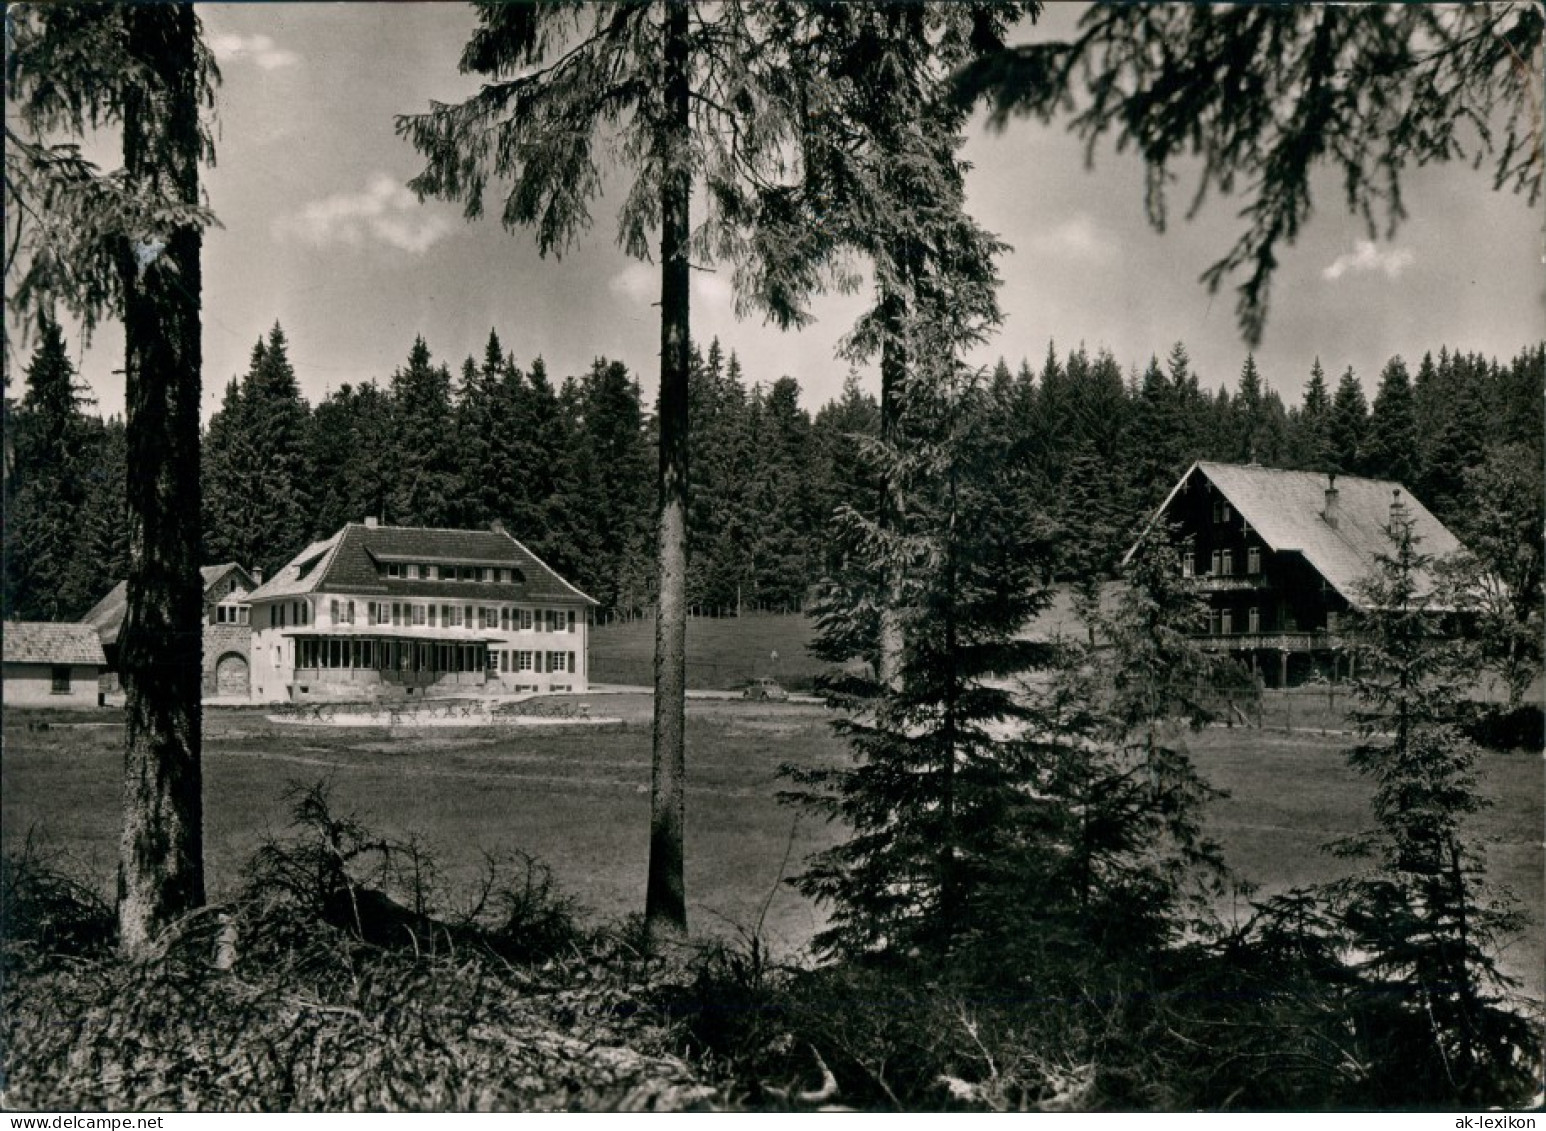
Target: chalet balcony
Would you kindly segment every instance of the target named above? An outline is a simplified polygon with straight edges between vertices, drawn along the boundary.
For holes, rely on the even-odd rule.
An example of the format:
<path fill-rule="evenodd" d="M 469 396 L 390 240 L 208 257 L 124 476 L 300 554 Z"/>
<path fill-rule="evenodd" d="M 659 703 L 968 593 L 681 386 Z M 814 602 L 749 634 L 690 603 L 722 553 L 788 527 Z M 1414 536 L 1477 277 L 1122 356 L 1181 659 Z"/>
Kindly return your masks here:
<path fill-rule="evenodd" d="M 1341 648 L 1344 642 L 1340 635 L 1322 630 L 1307 631 L 1293 630 L 1278 630 L 1259 632 L 1235 632 L 1224 634 L 1204 634 L 1192 638 L 1203 648 L 1212 651 L 1248 651 L 1323 652 Z"/>

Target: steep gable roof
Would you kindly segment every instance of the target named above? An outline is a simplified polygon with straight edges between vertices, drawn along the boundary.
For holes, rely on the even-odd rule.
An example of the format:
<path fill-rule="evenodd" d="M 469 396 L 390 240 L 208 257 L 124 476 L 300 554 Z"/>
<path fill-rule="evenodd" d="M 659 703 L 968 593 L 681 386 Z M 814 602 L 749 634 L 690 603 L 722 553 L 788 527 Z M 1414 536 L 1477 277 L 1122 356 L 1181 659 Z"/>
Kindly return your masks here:
<path fill-rule="evenodd" d="M 570 584 L 516 539 L 505 532 L 368 525 L 349 523 L 330 538 L 307 547 L 248 597 L 256 601 L 315 593 L 379 594 L 393 596 L 526 601 L 579 601 L 590 604 L 599 603 Z M 405 562 L 485 565 L 515 569 L 519 582 L 500 584 L 384 577 L 382 563 Z"/>
<path fill-rule="evenodd" d="M 127 581 L 120 581 L 82 617 L 81 623 L 91 626 L 98 634 L 103 643 L 115 643 L 126 613 Z M 238 572 L 245 587 L 251 589 L 254 585 L 253 579 L 239 563 L 229 562 L 221 564 L 201 567 L 200 572 L 204 591 L 207 595 L 209 590 L 233 570 Z"/>
<path fill-rule="evenodd" d="M 98 633 L 88 624 L 10 621 L 3 624 L 3 660 L 7 663 L 70 664 L 105 666 L 106 660 Z"/>
<path fill-rule="evenodd" d="M 1464 550 L 1459 540 L 1412 495 L 1396 482 L 1343 475 L 1335 476 L 1337 496 L 1335 526 L 1325 516 L 1329 477 L 1323 473 L 1199 461 L 1185 474 L 1155 515 L 1166 513 L 1175 497 L 1197 476 L 1212 484 L 1273 552 L 1299 552 L 1343 598 L 1357 604 L 1361 585 L 1371 574 L 1377 554 L 1388 553 L 1391 547 L 1385 532 L 1393 503 L 1399 498 L 1413 524 L 1420 552 L 1438 559 Z M 1430 588 L 1431 579 L 1419 580 L 1420 588 Z"/>

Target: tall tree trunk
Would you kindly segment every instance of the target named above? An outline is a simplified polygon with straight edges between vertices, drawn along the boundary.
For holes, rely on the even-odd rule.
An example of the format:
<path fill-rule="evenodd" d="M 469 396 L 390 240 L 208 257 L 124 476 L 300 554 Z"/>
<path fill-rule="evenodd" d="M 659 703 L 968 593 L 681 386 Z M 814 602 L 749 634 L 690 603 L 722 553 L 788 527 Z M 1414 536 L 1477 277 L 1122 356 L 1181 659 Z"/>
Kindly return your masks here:
<path fill-rule="evenodd" d="M 130 560 L 120 662 L 126 698 L 122 836 L 118 880 L 119 946 L 130 956 L 144 954 L 162 927 L 205 902 L 202 845 L 201 718 L 202 587 L 199 570 L 200 521 L 201 233 L 192 227 L 175 230 L 160 248 L 152 235 L 126 241 L 119 258 L 124 288 L 127 391 L 128 504 Z M 200 144 L 196 87 L 196 18 L 191 5 L 135 5 L 126 10 L 130 55 L 145 66 L 166 93 L 153 95 L 143 85 L 128 91 L 123 128 L 124 158 L 130 189 L 150 196 L 156 187 L 190 203 L 198 203 Z"/>
<path fill-rule="evenodd" d="M 646 895 L 646 930 L 651 940 L 664 941 L 685 937 L 687 926 L 684 874 L 685 674 L 688 452 L 688 389 L 690 345 L 689 254 L 691 172 L 685 163 L 690 150 L 687 4 L 678 0 L 666 3 L 664 74 L 667 137 L 662 148 L 674 164 L 663 177 L 661 196 L 662 323 L 659 422 L 659 498 L 658 535 L 659 597 L 656 630 L 650 851 Z"/>
<path fill-rule="evenodd" d="M 889 449 L 902 443 L 900 422 L 902 386 L 906 371 L 907 359 L 901 340 L 905 322 L 906 302 L 900 295 L 892 291 L 883 296 L 881 302 L 882 339 L 880 368 L 881 372 L 880 429 L 882 444 Z M 905 644 L 901 616 L 901 579 L 894 565 L 887 565 L 882 581 L 883 593 L 879 615 L 876 668 L 877 683 L 894 690 L 900 688 L 903 653 Z M 893 462 L 888 462 L 882 475 L 879 523 L 881 530 L 900 532 L 902 507 L 901 488 Z"/>

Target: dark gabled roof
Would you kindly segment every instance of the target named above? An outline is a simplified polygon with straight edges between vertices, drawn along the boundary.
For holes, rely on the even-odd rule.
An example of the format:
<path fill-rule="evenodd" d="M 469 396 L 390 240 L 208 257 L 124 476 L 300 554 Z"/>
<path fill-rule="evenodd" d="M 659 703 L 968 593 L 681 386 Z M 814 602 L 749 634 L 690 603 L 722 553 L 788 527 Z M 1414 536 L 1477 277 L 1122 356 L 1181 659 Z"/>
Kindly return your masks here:
<path fill-rule="evenodd" d="M 1299 552 L 1342 597 L 1357 605 L 1361 586 L 1373 571 L 1376 556 L 1391 549 L 1385 530 L 1390 521 L 1392 504 L 1399 499 L 1412 523 L 1420 552 L 1435 558 L 1450 556 L 1465 548 L 1453 534 L 1399 483 L 1338 474 L 1335 479 L 1337 494 L 1335 526 L 1325 518 L 1328 477 L 1325 473 L 1199 461 L 1185 474 L 1156 513 L 1163 514 L 1194 475 L 1210 482 L 1273 552 Z M 1431 589 L 1432 579 L 1420 579 L 1419 588 Z"/>
<path fill-rule="evenodd" d="M 253 602 L 312 593 L 364 594 L 456 600 L 544 601 L 598 603 L 562 578 L 517 540 L 504 532 L 349 524 L 329 538 L 307 547 L 249 596 Z M 513 568 L 522 580 L 509 584 L 387 578 L 379 564 L 387 562 L 455 563 Z"/>
<path fill-rule="evenodd" d="M 127 581 L 120 581 L 82 618 L 82 622 L 94 628 L 104 644 L 116 642 L 126 612 Z M 200 572 L 205 594 L 233 570 L 239 572 L 243 585 L 250 590 L 255 584 L 248 571 L 236 562 L 201 567 Z"/>
<path fill-rule="evenodd" d="M 106 662 L 100 638 L 91 626 L 87 624 L 9 621 L 3 624 L 3 658 L 6 663 L 70 664 L 105 666 Z"/>

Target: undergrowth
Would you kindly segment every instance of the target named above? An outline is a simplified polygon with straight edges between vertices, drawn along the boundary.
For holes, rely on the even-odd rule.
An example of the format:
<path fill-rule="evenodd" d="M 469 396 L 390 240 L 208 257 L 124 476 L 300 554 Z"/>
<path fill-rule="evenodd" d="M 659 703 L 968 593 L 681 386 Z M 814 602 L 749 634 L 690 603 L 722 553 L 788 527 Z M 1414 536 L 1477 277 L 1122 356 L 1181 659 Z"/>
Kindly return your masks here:
<path fill-rule="evenodd" d="M 239 898 L 188 917 L 165 934 L 154 957 L 129 963 L 112 954 L 112 911 L 95 893 L 31 850 L 5 863 L 0 1034 L 7 1104 L 14 1108 L 265 1111 L 504 1110 L 678 1110 L 709 1106 L 715 1092 L 673 1049 L 673 1034 L 648 1005 L 664 967 L 637 948 L 636 932 L 586 928 L 541 863 L 518 853 L 490 859 L 482 885 L 459 905 L 443 891 L 431 853 L 421 843 L 380 838 L 355 816 L 335 814 L 325 787 L 293 791 L 294 834 L 266 845 L 253 857 Z"/>
<path fill-rule="evenodd" d="M 165 935 L 155 956 L 132 964 L 115 956 L 111 905 L 32 842 L 0 864 L 0 1083 L 10 1108 L 271 1111 L 826 1109 L 1008 1111 L 1341 1109 L 1403 1106 L 1382 1017 L 1396 1004 L 1361 995 L 1322 907 L 1308 892 L 1277 897 L 1241 926 L 1185 940 L 1139 961 L 1023 946 L 998 968 L 910 956 L 789 964 L 774 961 L 757 930 L 695 948 L 687 958 L 650 956 L 638 921 L 589 927 L 540 862 L 516 852 L 492 857 L 472 892 L 447 892 L 427 845 L 379 836 L 355 815 L 337 813 L 325 787 L 294 790 L 292 832 L 255 853 L 238 897 L 189 917 Z"/>

